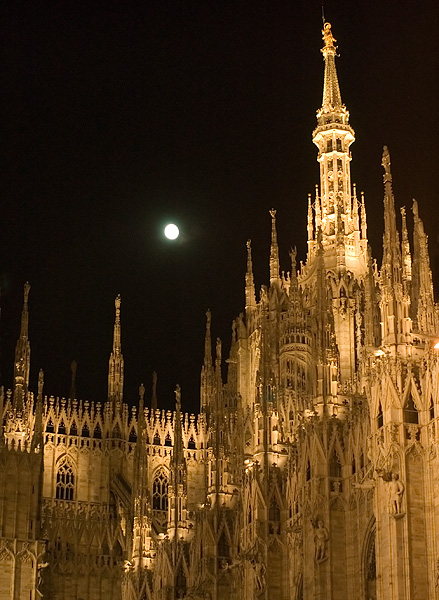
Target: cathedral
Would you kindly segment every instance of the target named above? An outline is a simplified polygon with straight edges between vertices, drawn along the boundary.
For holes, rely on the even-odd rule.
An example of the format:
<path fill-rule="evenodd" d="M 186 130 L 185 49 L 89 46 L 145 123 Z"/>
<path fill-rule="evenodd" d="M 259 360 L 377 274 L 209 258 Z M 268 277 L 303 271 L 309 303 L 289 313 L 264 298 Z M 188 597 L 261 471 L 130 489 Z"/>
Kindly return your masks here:
<path fill-rule="evenodd" d="M 154 381 L 151 403 L 140 386 L 138 404 L 131 408 L 123 400 L 124 366 L 121 341 L 121 298 L 116 297 L 113 346 L 109 361 L 107 400 L 102 403 L 76 399 L 74 384 L 68 399 L 45 395 L 43 371 L 39 373 L 38 390 L 30 390 L 29 285 L 25 284 L 21 326 L 15 353 L 13 390 L 0 392 L 0 600 L 401 600 L 439 600 L 439 307 L 435 304 L 427 238 L 416 201 L 396 217 L 389 149 L 383 147 L 384 229 L 381 266 L 374 260 L 368 243 L 366 205 L 350 181 L 351 145 L 356 137 L 341 97 L 336 68 L 336 45 L 329 22 L 323 28 L 324 93 L 313 136 L 321 178 L 314 197 L 308 197 L 306 260 L 297 263 L 294 249 L 289 272 L 280 271 L 275 209 L 271 210 L 270 280 L 257 293 L 253 277 L 251 244 L 248 240 L 244 310 L 233 322 L 226 378 L 222 374 L 222 342 L 211 340 L 211 313 L 206 314 L 205 354 L 201 372 L 199 415 L 183 413 L 179 385 L 175 386 L 175 412 L 158 408 Z"/>

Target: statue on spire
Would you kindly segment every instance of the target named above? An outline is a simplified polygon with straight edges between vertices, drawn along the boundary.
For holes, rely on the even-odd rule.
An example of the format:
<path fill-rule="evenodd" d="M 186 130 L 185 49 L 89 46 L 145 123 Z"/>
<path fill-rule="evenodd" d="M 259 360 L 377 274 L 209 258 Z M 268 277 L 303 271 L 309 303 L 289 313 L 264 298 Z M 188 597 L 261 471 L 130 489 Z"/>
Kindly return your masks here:
<path fill-rule="evenodd" d="M 325 43 L 325 47 L 327 48 L 328 47 L 335 48 L 335 46 L 334 42 L 336 42 L 337 41 L 332 34 L 331 25 L 329 22 L 325 22 L 324 27 L 322 31 L 322 38 Z"/>

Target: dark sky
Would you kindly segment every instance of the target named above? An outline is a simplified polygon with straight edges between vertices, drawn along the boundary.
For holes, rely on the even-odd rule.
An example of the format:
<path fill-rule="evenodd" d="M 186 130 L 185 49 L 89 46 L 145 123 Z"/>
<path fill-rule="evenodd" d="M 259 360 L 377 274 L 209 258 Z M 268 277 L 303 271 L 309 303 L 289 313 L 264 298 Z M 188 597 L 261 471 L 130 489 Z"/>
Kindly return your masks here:
<path fill-rule="evenodd" d="M 1 5 L 1 209 L 0 268 L 2 290 L 1 377 L 5 387 L 12 384 L 14 346 L 18 333 L 24 281 L 30 280 L 31 386 L 34 390 L 39 367 L 45 369 L 45 393 L 63 396 L 69 393 L 71 359 L 78 361 L 78 397 L 102 401 L 106 399 L 108 359 L 111 350 L 115 295 L 122 295 L 122 344 L 125 361 L 125 400 L 136 402 L 138 385 L 143 381 L 149 388 L 152 370 L 158 370 L 159 405 L 172 407 L 175 382 L 181 383 L 184 408 L 197 410 L 206 308 L 213 310 L 213 336 L 223 338 L 224 356 L 228 354 L 232 319 L 244 308 L 245 241 L 251 237 L 257 288 L 268 279 L 271 206 L 277 209 L 282 269 L 289 270 L 288 249 L 296 244 L 301 259 L 305 259 L 307 195 L 318 181 L 316 149 L 310 140 L 322 94 L 321 1 L 283 1 L 89 2 L 14 2 Z M 383 143 L 390 148 L 397 206 L 409 205 L 416 196 L 430 237 L 430 252 L 438 260 L 438 55 L 439 9 L 436 2 L 385 1 L 325 3 L 326 18 L 332 23 L 340 54 L 337 64 L 342 96 L 350 112 L 357 140 L 353 146 L 352 178 L 365 193 L 373 255 L 380 257 L 382 229 L 382 170 L 380 164 Z M 183 234 L 177 243 L 164 242 L 161 229 L 168 220 L 177 222 Z"/>

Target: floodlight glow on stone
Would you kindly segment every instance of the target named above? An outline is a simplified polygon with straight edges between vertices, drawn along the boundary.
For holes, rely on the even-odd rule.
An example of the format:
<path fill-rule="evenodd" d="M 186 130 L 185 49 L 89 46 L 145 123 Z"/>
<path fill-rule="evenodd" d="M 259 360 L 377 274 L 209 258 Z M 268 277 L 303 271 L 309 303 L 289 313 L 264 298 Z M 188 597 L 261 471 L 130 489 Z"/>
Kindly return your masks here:
<path fill-rule="evenodd" d="M 176 240 L 179 235 L 179 228 L 174 224 L 169 224 L 165 227 L 164 232 L 165 236 L 170 240 Z"/>

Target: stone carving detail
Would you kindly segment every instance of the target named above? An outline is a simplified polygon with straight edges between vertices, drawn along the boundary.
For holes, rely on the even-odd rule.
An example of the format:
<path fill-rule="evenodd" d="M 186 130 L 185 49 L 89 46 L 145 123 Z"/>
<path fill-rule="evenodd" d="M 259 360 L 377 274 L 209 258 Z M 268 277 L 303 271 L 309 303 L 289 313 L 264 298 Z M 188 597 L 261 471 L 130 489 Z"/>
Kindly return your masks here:
<path fill-rule="evenodd" d="M 388 484 L 389 502 L 389 514 L 394 517 L 403 515 L 402 506 L 402 502 L 405 489 L 405 484 L 400 480 L 398 472 L 387 472 L 383 470 L 377 470 L 378 476 L 382 478 Z"/>
<path fill-rule="evenodd" d="M 329 533 L 322 519 L 317 519 L 312 522 L 314 531 L 315 553 L 315 559 L 318 564 L 324 561 L 328 558 L 327 551 L 327 543 L 329 539 Z"/>

